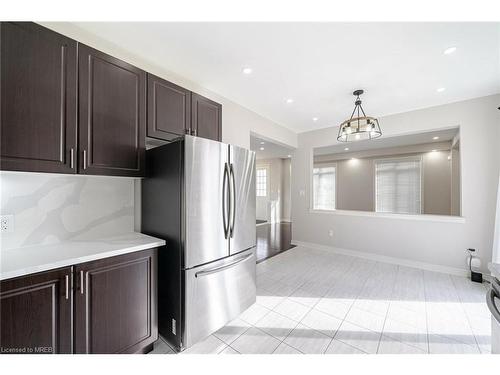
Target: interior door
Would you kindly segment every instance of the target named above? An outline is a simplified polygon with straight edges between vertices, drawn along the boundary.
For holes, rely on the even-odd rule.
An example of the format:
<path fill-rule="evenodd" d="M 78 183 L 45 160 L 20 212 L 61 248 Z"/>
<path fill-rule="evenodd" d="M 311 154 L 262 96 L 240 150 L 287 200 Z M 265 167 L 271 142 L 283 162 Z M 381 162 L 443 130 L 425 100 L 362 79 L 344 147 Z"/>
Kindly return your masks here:
<path fill-rule="evenodd" d="M 190 268 L 225 257 L 229 256 L 229 247 L 224 228 L 227 227 L 227 195 L 229 186 L 228 173 L 224 173 L 228 158 L 228 145 L 214 141 L 197 137 L 185 136 L 184 156 L 185 212 L 185 249 L 184 268 Z"/>
<path fill-rule="evenodd" d="M 230 223 L 230 254 L 234 254 L 253 247 L 256 245 L 256 198 L 255 175 L 255 153 L 246 149 L 235 146 L 230 146 L 230 156 L 229 154 L 230 168 L 231 198 Z"/>

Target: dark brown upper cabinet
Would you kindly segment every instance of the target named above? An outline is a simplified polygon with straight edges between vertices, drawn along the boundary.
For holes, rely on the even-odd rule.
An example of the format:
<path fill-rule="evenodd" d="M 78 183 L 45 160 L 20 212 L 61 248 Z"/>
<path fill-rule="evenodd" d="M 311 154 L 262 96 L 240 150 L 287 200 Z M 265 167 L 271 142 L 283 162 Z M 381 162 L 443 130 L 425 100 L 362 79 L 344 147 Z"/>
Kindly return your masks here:
<path fill-rule="evenodd" d="M 3 281 L 0 284 L 0 314 L 1 318 L 0 345 L 2 353 L 72 353 L 72 310 L 73 306 L 72 287 L 72 271 L 71 267 L 60 269 Z"/>
<path fill-rule="evenodd" d="M 196 93 L 192 93 L 192 109 L 191 130 L 191 134 L 197 136 L 214 140 L 221 141 L 222 137 L 222 108 L 221 104 L 215 102 Z"/>
<path fill-rule="evenodd" d="M 79 64 L 79 173 L 85 174 L 102 175 L 134 176 L 139 177 L 144 175 L 146 113 L 146 73 L 139 69 L 127 63 L 84 45 L 78 44 Z"/>
<path fill-rule="evenodd" d="M 169 141 L 185 134 L 190 134 L 191 118 L 191 93 L 190 91 L 158 77 L 148 74 L 147 94 L 148 98 L 148 115 L 147 136 Z"/>
<path fill-rule="evenodd" d="M 77 42 L 33 23 L 22 22 L 18 23 L 2 22 L 0 26 L 1 52 L 0 56 L 1 74 L 0 84 L 1 88 L 1 146 L 0 169 L 5 170 L 43 172 L 76 173 L 77 105 Z"/>
<path fill-rule="evenodd" d="M 151 349 L 151 345 L 158 339 L 157 314 L 157 249 L 152 249 L 85 263 L 75 266 L 75 275 L 78 280 L 75 295 L 75 353 L 100 353 L 105 354 L 145 352 Z"/>

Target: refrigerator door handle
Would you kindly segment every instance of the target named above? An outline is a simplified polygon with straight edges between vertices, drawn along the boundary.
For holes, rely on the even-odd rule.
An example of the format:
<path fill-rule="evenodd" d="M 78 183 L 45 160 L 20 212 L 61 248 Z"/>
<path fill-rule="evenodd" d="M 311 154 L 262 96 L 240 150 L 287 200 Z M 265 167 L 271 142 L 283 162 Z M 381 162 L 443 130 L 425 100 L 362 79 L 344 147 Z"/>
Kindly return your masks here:
<path fill-rule="evenodd" d="M 222 208 L 223 222 L 224 236 L 226 240 L 228 238 L 229 226 L 228 218 L 227 216 L 229 215 L 228 211 L 228 207 L 226 207 L 228 199 L 227 196 L 227 185 L 229 177 L 228 166 L 227 162 L 226 164 L 225 162 L 224 169 L 223 177 L 222 198 Z"/>
<path fill-rule="evenodd" d="M 247 260 L 253 256 L 253 253 L 249 254 L 236 260 L 235 261 L 225 265 L 202 271 L 197 272 L 195 275 L 196 278 L 200 277 L 205 276 L 223 271 L 233 267 L 240 263 L 241 263 Z"/>
<path fill-rule="evenodd" d="M 230 236 L 232 239 L 234 232 L 235 217 L 236 211 L 236 186 L 234 172 L 233 165 L 231 162 L 230 167 L 230 178 L 231 182 L 230 195 L 231 218 L 230 225 Z"/>

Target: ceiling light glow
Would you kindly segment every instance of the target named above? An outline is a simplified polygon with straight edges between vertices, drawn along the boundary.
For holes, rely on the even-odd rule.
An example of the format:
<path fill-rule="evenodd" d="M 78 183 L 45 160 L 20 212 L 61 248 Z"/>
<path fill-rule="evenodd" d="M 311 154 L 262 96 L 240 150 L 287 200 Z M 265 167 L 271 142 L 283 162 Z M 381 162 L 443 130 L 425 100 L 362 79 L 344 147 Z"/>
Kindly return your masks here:
<path fill-rule="evenodd" d="M 286 103 L 289 104 L 293 103 L 295 101 L 291 98 L 287 98 L 289 99 L 286 99 Z"/>
<path fill-rule="evenodd" d="M 248 67 L 246 67 L 242 69 L 243 74 L 244 74 L 248 75 L 252 73 L 253 69 L 252 71 L 252 68 Z"/>
<path fill-rule="evenodd" d="M 453 54 L 457 49 L 457 48 L 453 46 L 453 47 L 446 48 L 443 52 L 443 54 L 448 55 Z"/>
<path fill-rule="evenodd" d="M 436 140 L 440 139 L 439 138 L 439 136 L 435 136 L 431 139 Z"/>
<path fill-rule="evenodd" d="M 348 151 L 350 149 L 347 147 L 343 149 L 345 150 L 343 151 Z"/>
<path fill-rule="evenodd" d="M 441 87 L 436 90 L 438 93 L 439 93 L 443 92 L 447 89 L 443 87 Z"/>
<path fill-rule="evenodd" d="M 314 117 L 311 119 L 315 122 L 319 121 L 318 120 L 318 117 Z"/>
<path fill-rule="evenodd" d="M 264 147 L 260 147 L 260 151 L 264 151 Z"/>

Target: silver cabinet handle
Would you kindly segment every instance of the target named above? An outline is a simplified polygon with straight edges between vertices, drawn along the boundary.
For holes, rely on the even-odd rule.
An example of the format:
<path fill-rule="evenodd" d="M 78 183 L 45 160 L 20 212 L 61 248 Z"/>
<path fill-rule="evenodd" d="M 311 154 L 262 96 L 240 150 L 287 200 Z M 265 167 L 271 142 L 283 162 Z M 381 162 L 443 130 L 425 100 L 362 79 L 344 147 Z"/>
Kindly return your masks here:
<path fill-rule="evenodd" d="M 230 169 L 230 177 L 231 183 L 230 196 L 231 204 L 230 202 L 231 207 L 231 211 L 230 212 L 232 213 L 231 217 L 230 232 L 230 236 L 232 239 L 234 232 L 235 219 L 236 209 L 236 190 L 235 177 L 233 168 L 233 164 L 231 162 Z"/>
<path fill-rule="evenodd" d="M 70 168 L 73 169 L 74 167 L 74 148 L 71 148 L 70 151 Z"/>
<path fill-rule="evenodd" d="M 229 204 L 227 196 L 227 181 L 229 177 L 228 166 L 227 162 L 226 164 L 225 162 L 224 169 L 223 177 L 222 198 L 222 204 L 223 226 L 225 239 L 227 239 L 228 235 L 229 228 L 228 217 L 225 217 L 229 215 L 227 211 Z"/>
<path fill-rule="evenodd" d="M 65 299 L 68 300 L 69 298 L 69 275 L 65 275 Z"/>
<path fill-rule="evenodd" d="M 233 267 L 240 263 L 241 263 L 249 259 L 253 256 L 253 253 L 250 254 L 244 257 L 240 258 L 229 264 L 224 265 L 219 267 L 217 267 L 207 270 L 197 272 L 195 275 L 196 278 L 201 277 L 220 272 L 222 271 Z"/>
<path fill-rule="evenodd" d="M 80 292 L 83 296 L 84 292 L 84 272 L 82 269 L 80 272 Z"/>
<path fill-rule="evenodd" d="M 197 136 L 197 130 L 196 129 L 192 129 L 191 135 L 196 136 Z"/>
<path fill-rule="evenodd" d="M 87 167 L 87 151 L 85 150 L 83 150 L 83 169 L 85 170 Z"/>

